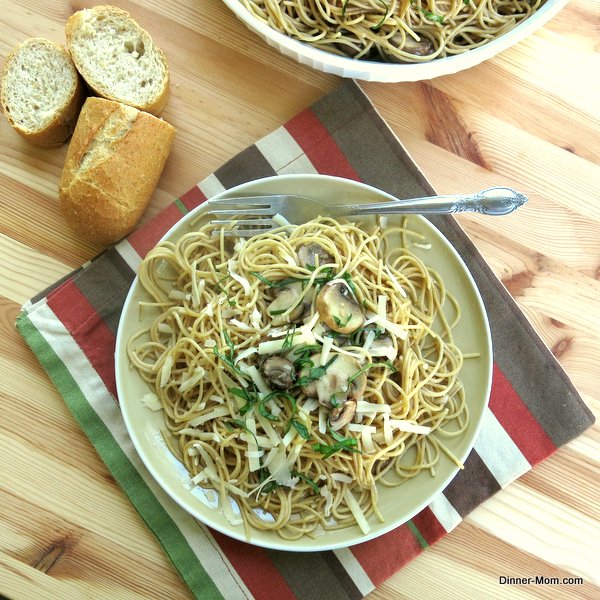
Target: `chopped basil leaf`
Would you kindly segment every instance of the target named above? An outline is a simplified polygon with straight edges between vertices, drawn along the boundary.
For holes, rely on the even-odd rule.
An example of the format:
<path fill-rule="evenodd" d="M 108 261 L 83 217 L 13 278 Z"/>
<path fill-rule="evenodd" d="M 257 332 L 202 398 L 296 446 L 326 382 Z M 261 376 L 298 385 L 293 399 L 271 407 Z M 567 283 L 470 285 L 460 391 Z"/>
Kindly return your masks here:
<path fill-rule="evenodd" d="M 356 298 L 356 287 L 352 280 L 351 275 L 347 272 L 343 272 L 345 273 L 341 276 L 346 282 L 351 291 Z"/>
<path fill-rule="evenodd" d="M 370 28 L 373 31 L 377 31 L 384 23 L 388 16 L 389 8 L 385 1 L 383 0 L 379 0 L 380 4 L 384 7 L 385 11 L 385 13 L 379 22 Z"/>
<path fill-rule="evenodd" d="M 333 315 L 333 318 L 337 326 L 341 328 L 345 327 L 348 324 L 352 317 L 352 316 L 351 312 L 346 319 L 344 322 L 339 316 Z"/>
<path fill-rule="evenodd" d="M 295 385 L 297 387 L 306 385 L 311 382 L 320 379 L 324 375 L 331 364 L 338 358 L 338 354 L 334 354 L 331 359 L 329 359 L 325 365 L 310 368 L 308 375 L 299 378 Z"/>
<path fill-rule="evenodd" d="M 281 350 L 284 352 L 288 350 L 292 347 L 293 339 L 296 330 L 296 326 L 295 325 L 290 328 L 287 331 Z"/>
<path fill-rule="evenodd" d="M 444 23 L 444 16 L 442 15 L 438 15 L 426 9 L 421 8 L 420 11 L 428 20 L 442 24 Z"/>
<path fill-rule="evenodd" d="M 294 477 L 298 477 L 310 485 L 313 490 L 314 493 L 317 494 L 319 493 L 319 487 L 313 480 L 302 474 L 296 471 L 291 471 L 291 475 Z"/>
<path fill-rule="evenodd" d="M 258 406 L 259 413 L 268 420 L 275 421 L 279 420 L 275 416 L 268 411 L 265 405 L 270 399 L 271 394 L 270 394 L 261 400 Z"/>
<path fill-rule="evenodd" d="M 313 449 L 317 452 L 323 454 L 325 459 L 339 451 L 346 450 L 353 452 L 360 453 L 359 449 L 355 447 L 357 444 L 357 440 L 353 438 L 343 438 L 343 440 L 331 445 L 318 443 L 313 445 Z"/>
<path fill-rule="evenodd" d="M 302 438 L 308 441 L 311 437 L 307 427 L 302 423 L 295 419 L 291 419 L 290 422 L 291 426 L 293 426 Z"/>
<path fill-rule="evenodd" d="M 256 443 L 258 449 L 261 449 L 255 434 L 246 426 L 244 422 L 238 419 L 233 419 L 225 423 L 225 427 L 230 431 L 234 431 L 235 428 L 239 428 L 244 430 L 252 435 Z"/>
<path fill-rule="evenodd" d="M 348 382 L 350 383 L 364 372 L 365 372 L 372 368 L 377 367 L 384 367 L 389 369 L 393 372 L 396 372 L 397 370 L 390 361 L 383 361 L 385 362 L 371 363 L 367 365 L 349 377 Z"/>
<path fill-rule="evenodd" d="M 281 280 L 275 281 L 270 280 L 257 272 L 251 272 L 250 274 L 256 277 L 263 283 L 270 287 L 278 288 L 287 286 L 291 284 L 303 281 L 303 278 L 297 278 L 289 277 Z"/>

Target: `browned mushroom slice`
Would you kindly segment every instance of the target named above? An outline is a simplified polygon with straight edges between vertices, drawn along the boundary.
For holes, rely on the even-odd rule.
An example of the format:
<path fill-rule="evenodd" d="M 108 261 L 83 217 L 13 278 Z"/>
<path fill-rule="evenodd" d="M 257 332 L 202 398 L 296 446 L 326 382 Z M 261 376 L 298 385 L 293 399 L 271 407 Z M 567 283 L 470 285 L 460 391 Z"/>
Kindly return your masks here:
<path fill-rule="evenodd" d="M 353 419 L 356 409 L 356 401 L 363 396 L 367 383 L 366 373 L 360 371 L 360 364 L 354 357 L 338 354 L 336 360 L 316 379 L 305 384 L 301 389 L 309 397 L 317 398 L 320 404 L 331 410 L 330 424 L 334 430 L 342 427 Z M 321 353 L 317 353 L 310 356 L 314 366 L 319 367 L 321 360 Z M 299 377 L 308 376 L 312 369 L 304 367 Z"/>
<path fill-rule="evenodd" d="M 269 385 L 277 389 L 282 390 L 290 388 L 294 384 L 295 378 L 295 369 L 293 363 L 284 357 L 280 356 L 268 356 L 262 363 L 260 368 Z"/>
<path fill-rule="evenodd" d="M 302 294 L 303 290 L 301 282 L 295 282 L 288 285 L 277 290 L 277 295 L 267 308 L 267 312 L 272 318 L 272 325 L 276 327 L 284 324 L 297 322 L 301 319 L 312 300 L 310 294 L 306 294 L 299 303 L 298 300 Z M 286 311 L 293 306 L 295 307 L 288 313 Z"/>
<path fill-rule="evenodd" d="M 357 403 L 355 400 L 347 400 L 344 404 L 332 411 L 329 418 L 329 423 L 332 430 L 336 431 L 351 423 L 356 413 Z"/>
<path fill-rule="evenodd" d="M 427 56 L 434 53 L 434 47 L 432 41 L 427 38 L 423 37 L 417 40 L 410 36 L 403 36 L 400 32 L 391 37 L 389 41 L 391 45 L 406 53 L 416 56 Z M 388 52 L 384 52 L 385 59 L 391 62 L 403 63 L 408 61 Z"/>
<path fill-rule="evenodd" d="M 334 257 L 321 246 L 315 242 L 303 245 L 298 248 L 297 252 L 300 264 L 300 265 L 313 267 L 316 266 L 316 260 L 318 257 L 318 262 L 320 266 L 325 264 L 334 262 Z"/>
<path fill-rule="evenodd" d="M 316 298 L 316 307 L 321 318 L 329 328 L 339 333 L 346 334 L 351 333 L 363 325 L 364 319 L 363 311 L 358 303 L 351 294 L 346 281 L 342 279 L 335 279 L 326 283 L 322 288 Z"/>

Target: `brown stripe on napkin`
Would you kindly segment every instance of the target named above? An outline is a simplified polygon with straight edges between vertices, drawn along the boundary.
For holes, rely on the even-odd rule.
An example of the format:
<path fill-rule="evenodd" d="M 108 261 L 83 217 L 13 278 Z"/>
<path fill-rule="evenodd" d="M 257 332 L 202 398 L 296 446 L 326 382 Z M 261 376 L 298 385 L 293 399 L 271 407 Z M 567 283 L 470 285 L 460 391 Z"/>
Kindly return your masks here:
<path fill-rule="evenodd" d="M 435 194 L 433 189 L 412 160 L 406 160 L 407 153 L 399 141 L 378 114 L 368 99 L 356 85 L 343 86 L 316 102 L 312 109 L 349 160 L 361 181 L 379 188 L 399 198 L 409 198 Z"/>
<path fill-rule="evenodd" d="M 487 468 L 479 456 L 476 451 L 472 451 L 465 462 L 464 469 L 460 471 L 446 488 L 443 493 L 455 509 L 463 518 L 485 500 L 500 490 L 500 486 L 492 474 Z"/>
<path fill-rule="evenodd" d="M 74 279 L 75 284 L 100 316 L 112 332 L 116 335 L 122 306 L 135 275 L 133 270 L 113 246 L 103 254 L 101 259 L 93 261 L 88 268 L 79 273 Z M 104 281 L 111 281 L 110 287 L 98 284 Z"/>
<path fill-rule="evenodd" d="M 215 176 L 227 189 L 243 183 L 256 179 L 276 175 L 275 171 L 255 145 L 251 145 L 236 156 L 235 160 L 229 161 L 215 171 Z"/>
<path fill-rule="evenodd" d="M 298 600 L 308 600 L 318 598 L 342 600 L 360 600 L 363 596 L 338 560 L 333 552 L 301 553 L 289 553 L 272 550 L 269 554 L 274 564 L 282 574 Z"/>

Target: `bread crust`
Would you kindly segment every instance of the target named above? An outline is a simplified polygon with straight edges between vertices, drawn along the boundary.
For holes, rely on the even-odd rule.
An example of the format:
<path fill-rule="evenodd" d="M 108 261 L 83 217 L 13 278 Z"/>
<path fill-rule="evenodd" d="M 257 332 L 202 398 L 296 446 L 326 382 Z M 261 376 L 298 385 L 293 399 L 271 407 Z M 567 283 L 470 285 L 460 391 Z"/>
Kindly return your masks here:
<path fill-rule="evenodd" d="M 169 153 L 175 134 L 175 129 L 168 123 L 154 116 L 111 100 L 91 97 L 85 102 L 68 150 L 59 187 L 59 206 L 68 224 L 87 241 L 106 245 L 118 241 L 130 232 L 143 214 L 157 185 Z"/>
<path fill-rule="evenodd" d="M 128 12 L 111 5 L 98 5 L 88 9 L 79 10 L 68 18 L 65 28 L 65 35 L 68 49 L 77 69 L 91 90 L 98 96 L 127 104 L 156 116 L 160 114 L 166 105 L 170 91 L 170 74 L 166 57 L 160 48 L 153 43 L 152 47 L 164 68 L 164 77 L 160 91 L 151 101 L 145 104 L 136 103 L 125 97 L 117 95 L 109 86 L 95 78 L 85 62 L 79 59 L 75 47 L 76 43 L 75 39 L 79 30 L 84 26 L 86 11 L 116 17 L 127 21 L 133 24 L 151 40 L 150 34 L 139 25 Z"/>
<path fill-rule="evenodd" d="M 0 100 L 4 114 L 11 125 L 19 134 L 28 141 L 38 146 L 47 148 L 61 145 L 67 141 L 74 131 L 81 108 L 86 97 L 85 87 L 73 63 L 69 54 L 65 48 L 47 39 L 38 37 L 28 39 L 14 47 L 6 59 L 0 82 Z M 21 52 L 34 43 L 44 45 L 67 60 L 72 67 L 72 81 L 71 91 L 65 104 L 57 109 L 53 119 L 45 127 L 35 130 L 28 129 L 15 121 L 10 111 L 11 107 L 7 95 L 7 83 L 12 62 Z"/>

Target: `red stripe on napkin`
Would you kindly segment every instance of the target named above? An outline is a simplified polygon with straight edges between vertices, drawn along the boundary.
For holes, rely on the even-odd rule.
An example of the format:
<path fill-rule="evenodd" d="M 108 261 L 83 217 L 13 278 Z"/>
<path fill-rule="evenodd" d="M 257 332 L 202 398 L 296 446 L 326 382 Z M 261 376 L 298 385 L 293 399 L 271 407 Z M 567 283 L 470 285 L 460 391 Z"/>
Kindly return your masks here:
<path fill-rule="evenodd" d="M 412 522 L 419 531 L 429 546 L 433 544 L 447 533 L 446 530 L 438 520 L 429 507 L 425 507 L 422 511 L 412 518 Z"/>
<path fill-rule="evenodd" d="M 254 597 L 259 598 L 276 598 L 280 600 L 295 600 L 296 597 L 279 571 L 273 564 L 266 551 L 262 548 L 245 544 L 211 529 L 211 534 L 223 552 Z"/>
<path fill-rule="evenodd" d="M 531 465 L 535 465 L 555 452 L 556 448 L 552 441 L 521 399 L 498 365 L 494 362 L 493 381 L 489 405 L 492 412 Z"/>
<path fill-rule="evenodd" d="M 311 109 L 307 109 L 286 123 L 285 127 L 301 148 L 320 174 L 339 176 L 354 180 L 359 180 L 358 175 L 327 129 Z"/>
<path fill-rule="evenodd" d="M 405 524 L 383 536 L 374 539 L 351 547 L 350 549 L 359 562 L 366 573 L 376 587 L 420 553 L 423 548 L 408 526 Z"/>
<path fill-rule="evenodd" d="M 183 205 L 190 211 L 195 208 L 199 205 L 203 203 L 207 199 L 203 192 L 197 187 L 199 186 L 194 186 L 179 198 Z"/>
<path fill-rule="evenodd" d="M 117 398 L 114 364 L 114 350 L 116 342 L 116 338 L 94 307 L 71 279 L 52 293 L 48 294 L 47 301 L 48 305 L 72 336 L 115 399 Z"/>
<path fill-rule="evenodd" d="M 171 204 L 158 215 L 142 227 L 132 232 L 127 239 L 136 252 L 143 258 L 158 242 L 167 231 L 177 222 L 182 218 L 182 212 L 177 208 L 176 204 Z"/>

